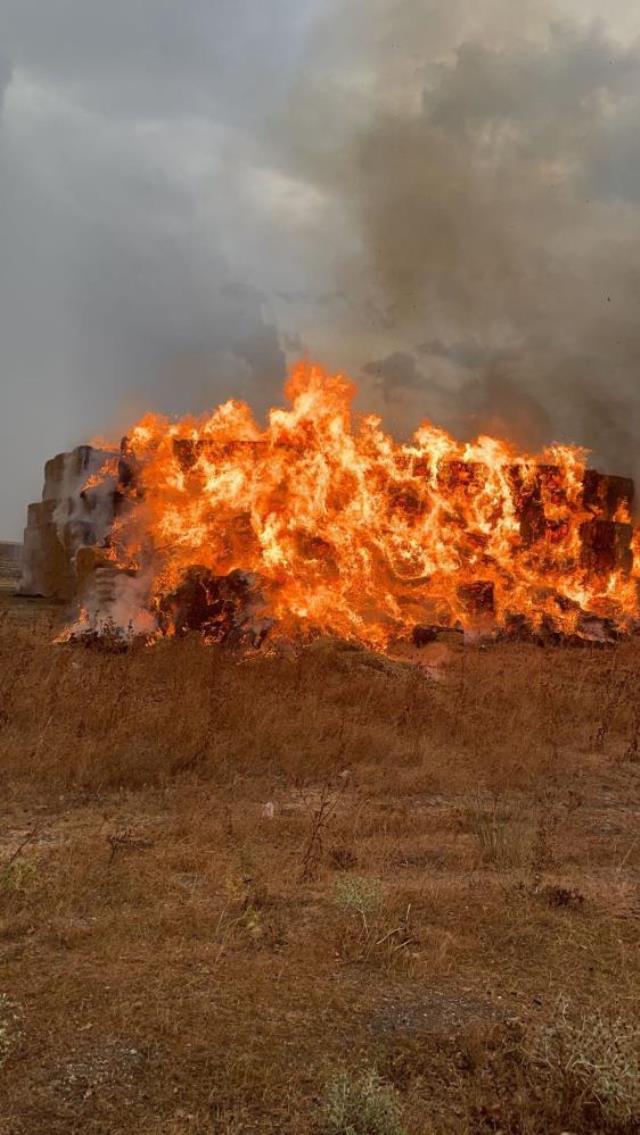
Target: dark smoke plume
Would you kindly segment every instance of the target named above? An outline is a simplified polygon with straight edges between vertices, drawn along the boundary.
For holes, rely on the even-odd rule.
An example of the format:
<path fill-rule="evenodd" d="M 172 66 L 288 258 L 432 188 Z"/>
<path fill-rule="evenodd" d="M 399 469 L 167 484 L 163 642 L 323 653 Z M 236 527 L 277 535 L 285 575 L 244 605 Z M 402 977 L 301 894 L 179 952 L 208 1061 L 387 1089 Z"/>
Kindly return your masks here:
<path fill-rule="evenodd" d="M 383 404 L 404 392 L 411 411 L 437 409 L 455 429 L 499 428 L 534 446 L 554 439 L 575 440 L 593 448 L 595 459 L 620 472 L 640 472 L 637 448 L 640 408 L 636 374 L 640 350 L 637 304 L 640 282 L 640 148 L 636 127 L 640 110 L 640 48 L 615 42 L 600 25 L 551 24 L 530 43 L 512 35 L 498 48 L 479 36 L 461 42 L 437 64 L 430 58 L 418 5 L 404 5 L 405 20 L 416 19 L 416 50 L 422 37 L 426 51 L 418 98 L 392 99 L 397 68 L 391 35 L 378 45 L 377 92 L 388 91 L 368 113 L 351 104 L 337 85 L 320 91 L 313 66 L 295 91 L 283 143 L 295 174 L 319 186 L 342 211 L 344 228 L 358 234 L 337 266 L 338 283 L 361 311 L 376 304 L 380 318 L 361 323 L 359 347 L 365 375 L 372 375 Z M 368 337 L 379 343 L 379 353 L 368 363 Z"/>

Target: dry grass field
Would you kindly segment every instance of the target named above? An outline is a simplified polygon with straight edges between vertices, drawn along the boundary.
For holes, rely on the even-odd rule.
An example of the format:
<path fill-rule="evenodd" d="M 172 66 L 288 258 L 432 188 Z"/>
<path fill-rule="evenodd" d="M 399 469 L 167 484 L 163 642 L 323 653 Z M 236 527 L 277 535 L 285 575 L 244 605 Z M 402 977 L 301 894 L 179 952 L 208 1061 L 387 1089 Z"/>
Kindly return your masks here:
<path fill-rule="evenodd" d="M 322 640 L 300 652 L 242 658 L 189 639 L 119 653 L 51 644 L 59 612 L 44 605 L 6 600 L 0 614 L 0 1130 L 3 1135 L 267 1135 L 437 1135 L 638 1132 L 640 1126 L 640 643 L 602 650 L 548 649 L 522 645 L 425 647 L 421 669 Z"/>

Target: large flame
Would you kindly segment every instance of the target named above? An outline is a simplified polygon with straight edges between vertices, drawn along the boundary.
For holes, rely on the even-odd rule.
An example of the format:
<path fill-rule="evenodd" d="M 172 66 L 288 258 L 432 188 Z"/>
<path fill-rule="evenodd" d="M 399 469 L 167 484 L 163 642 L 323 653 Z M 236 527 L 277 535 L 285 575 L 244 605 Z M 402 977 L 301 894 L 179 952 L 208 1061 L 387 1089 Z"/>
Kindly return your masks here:
<path fill-rule="evenodd" d="M 121 504 L 109 537 L 108 555 L 118 566 L 146 580 L 142 601 L 152 612 L 196 564 L 221 577 L 237 568 L 256 574 L 268 613 L 281 633 L 316 629 L 380 646 L 422 624 L 508 626 L 517 616 L 536 628 L 545 619 L 569 633 L 586 611 L 626 626 L 637 613 L 637 586 L 631 560 L 628 503 L 621 499 L 610 516 L 600 493 L 585 493 L 586 451 L 556 444 L 536 456 L 519 453 L 510 443 L 485 436 L 464 444 L 425 421 L 406 444 L 394 441 L 375 416 L 356 416 L 350 408 L 355 387 L 341 374 L 330 375 L 319 365 L 304 363 L 295 366 L 285 389 L 290 408 L 270 410 L 266 427 L 260 429 L 247 405 L 229 400 L 208 416 L 174 422 L 148 414 L 130 432 L 122 447 L 127 474 L 118 486 Z M 117 478 L 118 459 L 106 463 L 92 485 Z M 597 523 L 604 524 L 604 549 L 589 533 Z"/>

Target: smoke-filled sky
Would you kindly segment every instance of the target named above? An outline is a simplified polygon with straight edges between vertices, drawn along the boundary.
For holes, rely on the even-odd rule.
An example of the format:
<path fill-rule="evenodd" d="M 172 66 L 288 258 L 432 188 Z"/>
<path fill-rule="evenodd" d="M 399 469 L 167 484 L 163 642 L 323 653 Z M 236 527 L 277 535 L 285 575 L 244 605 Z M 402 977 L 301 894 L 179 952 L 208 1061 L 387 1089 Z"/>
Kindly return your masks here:
<path fill-rule="evenodd" d="M 640 473 L 640 51 L 640 25 L 628 1 L 587 0 L 365 0 L 0 0 L 0 369 L 3 397 L 0 421 L 0 538 L 20 537 L 26 501 L 39 497 L 43 460 L 98 433 L 115 433 L 144 408 L 197 412 L 232 394 L 251 400 L 259 412 L 278 399 L 287 359 L 310 353 L 361 380 L 360 407 L 383 412 L 392 427 L 404 432 L 426 415 L 464 434 L 491 427 L 531 447 L 560 438 L 587 444 L 611 471 Z"/>

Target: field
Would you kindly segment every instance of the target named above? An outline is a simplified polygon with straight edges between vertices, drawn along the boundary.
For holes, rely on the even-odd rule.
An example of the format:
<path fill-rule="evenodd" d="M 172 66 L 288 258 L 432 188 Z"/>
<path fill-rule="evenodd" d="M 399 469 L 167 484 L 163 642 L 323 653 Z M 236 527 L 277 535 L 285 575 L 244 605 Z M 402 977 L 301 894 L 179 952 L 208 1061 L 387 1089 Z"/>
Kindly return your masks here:
<path fill-rule="evenodd" d="M 19 584 L 21 573 L 21 558 L 22 550 L 19 545 L 0 541 L 0 595 L 7 595 L 13 592 Z"/>
<path fill-rule="evenodd" d="M 52 644 L 60 610 L 5 597 L 0 613 L 0 1130 L 3 1135 L 223 1135 L 318 1132 L 327 1135 L 455 1135 L 468 1133 L 637 1132 L 640 1128 L 640 644 L 632 642 L 604 650 L 441 644 L 425 647 L 419 669 L 323 639 L 303 650 L 242 658 L 188 638 L 121 653 Z"/>

